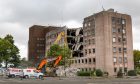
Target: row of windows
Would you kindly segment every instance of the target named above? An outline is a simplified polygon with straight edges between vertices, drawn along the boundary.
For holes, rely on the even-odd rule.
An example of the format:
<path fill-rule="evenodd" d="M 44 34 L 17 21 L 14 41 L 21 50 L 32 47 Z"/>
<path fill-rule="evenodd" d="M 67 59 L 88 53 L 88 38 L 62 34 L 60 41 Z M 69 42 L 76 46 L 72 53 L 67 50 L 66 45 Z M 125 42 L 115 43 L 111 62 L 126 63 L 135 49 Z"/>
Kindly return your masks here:
<path fill-rule="evenodd" d="M 114 33 L 118 33 L 116 32 L 126 34 L 126 29 L 118 28 L 117 30 L 114 26 L 112 29 L 113 34 Z"/>
<path fill-rule="evenodd" d="M 91 30 L 89 30 L 84 32 L 84 36 L 89 36 L 90 35 L 95 36 L 95 30 L 93 29 Z"/>
<path fill-rule="evenodd" d="M 114 64 L 115 63 L 119 62 L 117 63 L 123 63 L 123 57 L 114 57 L 113 60 Z M 127 57 L 124 57 L 124 63 L 127 63 Z"/>
<path fill-rule="evenodd" d="M 116 68 L 118 67 L 114 67 L 114 72 L 122 71 L 122 67 Z M 125 67 L 124 70 L 124 72 L 127 72 L 127 67 Z"/>
<path fill-rule="evenodd" d="M 95 39 L 89 39 L 84 41 L 86 42 L 84 44 L 86 45 L 95 44 Z"/>
<path fill-rule="evenodd" d="M 81 59 L 75 60 L 75 64 L 77 64 L 78 62 L 78 64 L 82 63 L 89 64 L 95 64 L 96 61 L 95 58 L 87 58 L 85 59 Z"/>
<path fill-rule="evenodd" d="M 37 44 L 37 47 L 42 46 L 46 46 L 43 44 Z"/>
<path fill-rule="evenodd" d="M 91 53 L 95 54 L 95 48 L 91 49 L 85 49 L 85 55 L 89 54 L 93 54 Z"/>
<path fill-rule="evenodd" d="M 123 38 L 123 39 L 120 37 L 118 37 L 118 41 L 119 43 L 122 42 L 126 43 L 126 38 Z M 113 43 L 117 42 L 117 38 L 115 37 L 113 37 L 112 41 Z"/>
<path fill-rule="evenodd" d="M 122 52 L 126 53 L 127 52 L 127 48 L 121 48 L 119 47 L 118 49 L 119 53 L 123 53 Z M 115 47 L 113 47 L 113 52 L 116 53 L 117 52 L 117 48 Z M 123 49 L 123 50 L 122 51 L 122 49 Z"/>
<path fill-rule="evenodd" d="M 112 17 L 112 24 L 121 24 L 125 25 L 126 24 L 126 20 L 121 18 Z"/>
<path fill-rule="evenodd" d="M 45 40 L 45 38 L 37 38 L 38 41 L 43 40 Z"/>
<path fill-rule="evenodd" d="M 80 68 L 81 71 L 86 71 L 84 72 L 89 71 L 95 71 L 95 68 Z"/>

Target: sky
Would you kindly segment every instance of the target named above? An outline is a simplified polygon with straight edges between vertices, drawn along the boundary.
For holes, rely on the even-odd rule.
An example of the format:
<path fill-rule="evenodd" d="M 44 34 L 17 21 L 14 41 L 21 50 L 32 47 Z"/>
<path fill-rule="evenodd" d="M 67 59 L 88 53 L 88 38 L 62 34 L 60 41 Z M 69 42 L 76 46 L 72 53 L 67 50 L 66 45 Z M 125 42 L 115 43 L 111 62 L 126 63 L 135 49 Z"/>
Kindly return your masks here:
<path fill-rule="evenodd" d="M 106 10 L 112 8 L 117 12 L 131 15 L 132 19 L 133 39 L 133 49 L 139 49 L 140 51 L 140 32 L 140 11 L 138 11 L 140 7 L 139 2 L 140 4 L 140 0 L 0 0 L 0 37 L 3 37 L 7 35 L 7 34 L 11 34 L 14 37 L 15 43 L 20 50 L 20 54 L 22 58 L 25 57 L 27 58 L 27 51 L 29 35 L 29 27 L 33 26 L 34 25 L 38 25 L 49 26 L 47 25 L 62 26 L 73 27 L 82 27 L 82 23 L 84 18 L 93 14 L 99 12 L 103 10 L 103 8 Z"/>

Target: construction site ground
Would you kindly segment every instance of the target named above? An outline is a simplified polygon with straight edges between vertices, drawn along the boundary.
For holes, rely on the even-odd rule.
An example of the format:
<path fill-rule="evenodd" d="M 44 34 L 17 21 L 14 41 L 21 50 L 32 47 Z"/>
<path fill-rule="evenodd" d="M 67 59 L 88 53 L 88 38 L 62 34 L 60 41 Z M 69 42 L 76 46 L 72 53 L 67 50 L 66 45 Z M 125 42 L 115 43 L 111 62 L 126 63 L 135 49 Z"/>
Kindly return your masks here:
<path fill-rule="evenodd" d="M 68 78 L 64 77 L 45 77 L 45 78 L 41 80 L 42 79 L 38 79 L 32 78 L 28 79 L 14 78 L 10 78 L 0 77 L 0 84 L 140 84 L 140 78 L 135 77 L 131 78 L 98 78 L 82 77 L 77 77 L 69 78 L 67 77 Z"/>

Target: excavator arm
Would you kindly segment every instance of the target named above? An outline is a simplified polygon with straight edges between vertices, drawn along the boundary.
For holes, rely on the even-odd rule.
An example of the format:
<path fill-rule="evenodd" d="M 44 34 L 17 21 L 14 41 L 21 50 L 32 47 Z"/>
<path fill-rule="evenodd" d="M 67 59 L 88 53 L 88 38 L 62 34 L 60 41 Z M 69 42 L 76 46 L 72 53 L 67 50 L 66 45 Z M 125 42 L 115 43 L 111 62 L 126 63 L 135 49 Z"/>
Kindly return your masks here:
<path fill-rule="evenodd" d="M 55 61 L 54 65 L 53 63 L 53 67 L 56 67 L 59 62 L 61 61 L 62 57 L 63 56 L 58 56 L 58 57 L 50 59 L 45 58 L 43 59 L 42 60 L 37 68 L 37 70 L 41 70 L 45 64 L 46 65 L 48 62 Z"/>
<path fill-rule="evenodd" d="M 42 59 L 42 60 L 37 68 L 37 70 L 41 70 L 45 64 L 46 65 L 49 61 L 50 62 L 55 60 L 55 64 L 54 62 L 53 67 L 56 67 L 59 62 L 61 61 L 62 57 L 61 55 L 55 58 L 49 59 L 46 58 Z M 57 37 L 54 43 L 55 44 L 57 44 L 62 38 L 63 36 L 64 38 L 64 45 L 66 45 L 67 44 L 66 35 L 64 31 L 62 32 L 60 32 Z"/>

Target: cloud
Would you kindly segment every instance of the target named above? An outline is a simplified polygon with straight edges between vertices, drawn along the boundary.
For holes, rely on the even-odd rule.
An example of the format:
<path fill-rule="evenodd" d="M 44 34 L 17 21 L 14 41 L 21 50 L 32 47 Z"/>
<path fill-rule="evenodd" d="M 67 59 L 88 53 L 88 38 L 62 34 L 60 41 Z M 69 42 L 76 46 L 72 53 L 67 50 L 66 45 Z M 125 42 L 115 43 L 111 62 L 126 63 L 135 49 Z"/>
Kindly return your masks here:
<path fill-rule="evenodd" d="M 138 0 L 113 0 L 0 0 L 0 36 L 4 36 L 7 34 L 12 34 L 18 47 L 20 48 L 22 57 L 27 57 L 27 53 L 28 37 L 29 27 L 35 24 L 38 25 L 58 25 L 56 26 L 62 25 L 66 25 L 69 27 L 81 27 L 84 18 L 98 12 L 103 10 L 102 7 L 106 8 L 104 9 L 114 8 L 116 12 L 117 11 L 121 13 L 125 13 L 130 15 L 132 16 L 133 26 L 133 35 L 134 41 L 133 39 L 134 45 L 134 49 L 139 48 L 140 50 L 140 41 L 138 35 L 139 37 L 140 26 L 139 21 L 140 23 L 140 11 L 138 11 L 138 8 L 140 8 L 140 4 L 139 6 L 140 1 Z"/>

